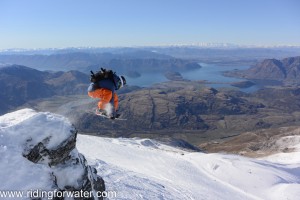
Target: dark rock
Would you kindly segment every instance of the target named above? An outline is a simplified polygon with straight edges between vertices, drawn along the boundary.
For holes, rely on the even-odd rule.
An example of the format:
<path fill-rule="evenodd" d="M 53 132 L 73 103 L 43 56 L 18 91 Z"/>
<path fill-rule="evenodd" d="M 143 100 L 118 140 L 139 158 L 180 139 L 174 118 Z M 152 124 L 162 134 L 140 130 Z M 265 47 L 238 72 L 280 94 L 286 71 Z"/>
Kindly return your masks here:
<path fill-rule="evenodd" d="M 86 160 L 84 156 L 76 151 L 74 151 L 76 144 L 76 140 L 77 132 L 74 127 L 70 132 L 70 136 L 65 141 L 61 141 L 55 148 L 49 149 L 46 147 L 50 140 L 54 138 L 51 137 L 47 137 L 37 144 L 32 144 L 33 140 L 29 138 L 26 142 L 24 151 L 23 156 L 32 162 L 41 164 L 45 164 L 51 167 L 52 171 L 51 175 L 53 180 L 53 188 L 59 191 L 79 191 L 77 192 L 84 191 L 97 191 L 101 192 L 105 191 L 105 185 L 103 179 L 97 175 L 97 170 L 94 168 L 88 165 Z M 62 187 L 63 180 L 69 176 L 78 176 L 82 174 L 81 176 L 77 178 L 77 182 L 70 185 L 63 185 Z M 83 170 L 83 173 L 77 174 L 72 174 L 74 169 Z M 94 197 L 83 197 L 75 199 L 86 200 L 94 199 Z M 64 177 L 61 176 L 62 169 L 64 172 Z M 70 173 L 65 169 L 70 169 Z"/>
<path fill-rule="evenodd" d="M 32 148 L 32 144 L 28 143 L 31 145 L 25 147 L 25 151 L 22 156 L 35 163 L 42 162 L 46 161 L 43 159 L 47 159 L 47 164 L 50 166 L 54 166 L 65 161 L 65 160 L 69 159 L 69 155 L 71 151 L 75 148 L 76 144 L 77 131 L 74 129 L 69 131 L 73 132 L 72 133 L 71 137 L 70 137 L 66 140 L 61 142 L 57 147 L 56 149 L 52 149 L 50 150 L 45 147 L 45 144 L 52 138 L 46 138 L 41 142 L 40 142 Z"/>

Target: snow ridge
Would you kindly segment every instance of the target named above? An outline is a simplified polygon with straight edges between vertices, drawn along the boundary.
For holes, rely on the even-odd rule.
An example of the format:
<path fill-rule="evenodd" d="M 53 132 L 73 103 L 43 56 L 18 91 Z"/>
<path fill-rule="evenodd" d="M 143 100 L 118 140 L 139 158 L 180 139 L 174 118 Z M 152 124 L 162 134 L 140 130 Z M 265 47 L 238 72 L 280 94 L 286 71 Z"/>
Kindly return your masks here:
<path fill-rule="evenodd" d="M 204 200 L 227 199 L 267 199 L 274 200 L 289 199 L 296 200 L 300 195 L 300 162 L 290 164 L 286 164 L 267 161 L 267 158 L 259 160 L 235 155 L 217 154 L 207 154 L 199 152 L 189 152 L 162 144 L 152 140 L 147 139 L 103 138 L 93 136 L 79 135 L 78 139 L 77 148 L 86 156 L 88 161 L 95 166 L 105 181 L 108 189 L 117 191 L 117 199 L 206 199 Z M 296 156 L 300 156 L 299 152 Z"/>

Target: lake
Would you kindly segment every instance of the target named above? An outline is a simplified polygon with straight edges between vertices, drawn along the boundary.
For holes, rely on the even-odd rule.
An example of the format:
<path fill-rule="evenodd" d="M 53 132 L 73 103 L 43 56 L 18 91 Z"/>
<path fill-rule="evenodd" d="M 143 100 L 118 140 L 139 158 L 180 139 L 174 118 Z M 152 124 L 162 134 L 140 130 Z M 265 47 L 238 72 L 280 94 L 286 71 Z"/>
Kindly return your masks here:
<path fill-rule="evenodd" d="M 214 65 L 203 63 L 199 63 L 202 67 L 202 68 L 181 73 L 182 77 L 185 79 L 194 81 L 199 80 L 205 80 L 209 82 L 214 82 L 211 84 L 205 84 L 211 87 L 218 88 L 226 88 L 224 87 L 237 88 L 230 85 L 229 83 L 242 81 L 247 79 L 228 77 L 222 76 L 222 72 L 227 71 L 231 71 L 236 69 L 240 70 L 244 70 L 249 68 L 249 66 L 222 66 Z M 158 83 L 169 81 L 163 74 L 153 73 L 148 73 L 146 74 L 142 74 L 141 77 L 135 78 L 126 77 L 127 81 L 130 85 L 135 85 L 143 87 L 147 87 L 152 85 Z M 255 91 L 261 87 L 257 85 L 247 88 L 239 90 L 246 92 L 251 92 Z"/>

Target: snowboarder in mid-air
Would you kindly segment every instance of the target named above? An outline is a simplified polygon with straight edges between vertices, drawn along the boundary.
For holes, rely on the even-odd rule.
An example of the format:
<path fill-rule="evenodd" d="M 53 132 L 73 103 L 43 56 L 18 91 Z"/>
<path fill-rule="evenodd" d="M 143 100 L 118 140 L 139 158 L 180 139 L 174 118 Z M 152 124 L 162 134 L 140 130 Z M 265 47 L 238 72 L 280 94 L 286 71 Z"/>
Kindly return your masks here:
<path fill-rule="evenodd" d="M 104 116 L 112 119 L 119 118 L 120 114 L 118 112 L 118 97 L 115 91 L 120 89 L 121 88 L 125 85 L 126 85 L 126 79 L 122 76 L 117 76 L 116 73 L 111 70 L 107 70 L 102 68 L 100 69 L 102 70 L 94 74 L 92 70 L 91 73 L 91 83 L 88 88 L 88 95 L 92 98 L 99 98 L 100 100 L 98 103 L 98 109 L 96 110 L 96 114 Z"/>

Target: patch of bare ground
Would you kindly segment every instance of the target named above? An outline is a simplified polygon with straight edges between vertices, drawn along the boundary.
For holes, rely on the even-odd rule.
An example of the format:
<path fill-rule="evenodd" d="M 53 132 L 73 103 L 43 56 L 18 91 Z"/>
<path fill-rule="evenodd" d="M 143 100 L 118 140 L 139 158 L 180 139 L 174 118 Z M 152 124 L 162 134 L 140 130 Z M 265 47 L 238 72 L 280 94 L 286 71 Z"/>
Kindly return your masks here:
<path fill-rule="evenodd" d="M 239 135 L 226 140 L 220 141 L 212 141 L 199 144 L 200 148 L 210 153 L 222 152 L 243 155 L 249 157 L 261 157 L 284 152 L 292 152 L 295 150 L 293 146 L 300 144 L 300 126 L 290 126 L 292 127 L 287 127 L 264 129 L 250 132 L 246 132 Z"/>

